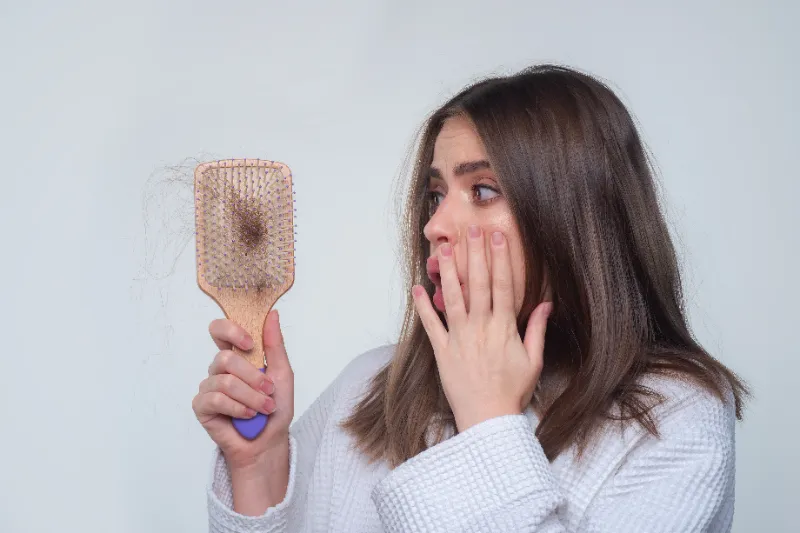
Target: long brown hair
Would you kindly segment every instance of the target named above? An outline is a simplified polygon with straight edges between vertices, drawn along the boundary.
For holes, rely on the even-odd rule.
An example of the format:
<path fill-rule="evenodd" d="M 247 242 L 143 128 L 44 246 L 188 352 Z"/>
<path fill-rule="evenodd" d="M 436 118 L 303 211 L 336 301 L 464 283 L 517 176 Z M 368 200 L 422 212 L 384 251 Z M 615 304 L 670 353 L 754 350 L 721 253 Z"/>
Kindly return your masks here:
<path fill-rule="evenodd" d="M 692 381 L 724 400 L 732 392 L 737 418 L 741 418 L 746 386 L 738 377 L 710 355 L 695 340 L 686 321 L 679 268 L 673 244 L 661 210 L 652 168 L 630 113 L 607 85 L 587 74 L 560 66 L 540 65 L 509 76 L 488 78 L 470 85 L 433 113 L 423 126 L 402 218 L 402 231 L 407 295 L 414 284 L 423 284 L 432 294 L 433 286 L 424 272 L 428 246 L 422 231 L 430 216 L 426 176 L 432 161 L 434 142 L 446 119 L 459 115 L 471 121 L 483 142 L 501 188 L 518 225 L 525 252 L 526 288 L 517 326 L 523 336 L 528 316 L 542 299 L 545 276 L 551 288 L 554 304 L 546 335 L 543 370 L 533 402 L 544 415 L 536 430 L 537 437 L 551 461 L 574 443 L 582 451 L 603 421 L 611 418 L 634 421 L 658 436 L 657 424 L 649 410 L 663 398 L 640 382 L 645 375 L 668 374 Z M 385 459 L 394 467 L 428 448 L 425 436 L 437 420 L 441 440 L 443 426 L 454 421 L 439 379 L 431 343 L 408 295 L 400 337 L 392 361 L 373 378 L 368 391 L 342 426 L 354 436 L 358 446 L 371 460 Z"/>

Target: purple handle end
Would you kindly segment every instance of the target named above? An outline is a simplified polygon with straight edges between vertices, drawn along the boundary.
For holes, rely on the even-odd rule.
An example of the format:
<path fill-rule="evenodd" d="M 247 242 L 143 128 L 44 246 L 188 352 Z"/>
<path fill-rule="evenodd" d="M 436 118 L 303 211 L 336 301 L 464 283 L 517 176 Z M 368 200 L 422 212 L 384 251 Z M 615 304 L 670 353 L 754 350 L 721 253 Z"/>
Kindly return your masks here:
<path fill-rule="evenodd" d="M 255 439 L 265 428 L 268 420 L 268 416 L 258 412 L 254 417 L 247 419 L 233 418 L 232 421 L 235 428 L 241 436 L 249 440 Z M 265 368 L 261 368 L 260 371 L 265 373 Z"/>

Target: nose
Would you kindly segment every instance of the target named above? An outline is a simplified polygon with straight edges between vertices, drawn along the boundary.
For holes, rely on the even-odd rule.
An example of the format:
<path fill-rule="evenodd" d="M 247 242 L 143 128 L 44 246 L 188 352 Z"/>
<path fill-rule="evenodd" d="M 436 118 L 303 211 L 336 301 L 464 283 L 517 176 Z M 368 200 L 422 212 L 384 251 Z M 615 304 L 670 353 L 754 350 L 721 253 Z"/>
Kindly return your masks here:
<path fill-rule="evenodd" d="M 455 207 L 452 203 L 453 198 L 446 197 L 437 207 L 435 211 L 423 229 L 424 236 L 431 244 L 433 249 L 437 249 L 442 244 L 448 242 L 453 248 L 460 239 L 461 227 Z"/>

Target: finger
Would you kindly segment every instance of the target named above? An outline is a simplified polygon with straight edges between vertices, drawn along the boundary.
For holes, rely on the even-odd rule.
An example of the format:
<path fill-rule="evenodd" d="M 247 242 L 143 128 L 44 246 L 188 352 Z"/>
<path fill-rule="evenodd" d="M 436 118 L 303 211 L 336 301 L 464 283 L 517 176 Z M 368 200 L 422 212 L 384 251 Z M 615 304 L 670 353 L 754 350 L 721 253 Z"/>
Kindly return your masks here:
<path fill-rule="evenodd" d="M 435 311 L 428 295 L 422 286 L 416 285 L 412 288 L 412 294 L 417 312 L 433 346 L 437 350 L 446 343 L 447 337 L 447 332 L 438 315 Z"/>
<path fill-rule="evenodd" d="M 466 313 L 461 286 L 458 279 L 457 268 L 454 260 L 452 247 L 449 243 L 445 243 L 439 249 L 439 261 L 441 281 L 444 300 L 447 313 L 447 321 L 452 324 L 461 323 L 466 319 Z"/>
<path fill-rule="evenodd" d="M 553 306 L 552 302 L 541 302 L 534 310 L 529 318 L 524 337 L 523 344 L 527 353 L 533 362 L 541 365 L 543 361 L 543 354 L 547 321 Z"/>
<path fill-rule="evenodd" d="M 241 355 L 229 350 L 224 350 L 219 352 L 209 367 L 209 376 L 224 374 L 229 374 L 234 376 L 241 380 L 254 389 L 263 391 L 267 394 L 274 392 L 274 384 L 271 379 L 251 364 Z"/>
<path fill-rule="evenodd" d="M 484 234 L 479 226 L 471 226 L 468 230 L 468 242 L 469 302 L 470 306 L 469 313 L 470 317 L 477 318 L 485 317 L 490 313 L 491 299 L 491 289 L 486 254 Z"/>
<path fill-rule="evenodd" d="M 220 392 L 210 392 L 208 393 L 198 394 L 193 401 L 193 409 L 197 417 L 220 414 L 238 418 L 251 418 L 256 415 L 256 410 L 249 408 Z"/>
<path fill-rule="evenodd" d="M 214 341 L 220 350 L 230 350 L 234 345 L 245 351 L 250 350 L 253 346 L 253 340 L 242 327 L 230 320 L 226 319 L 216 319 L 211 322 L 209 326 L 209 331 Z"/>
<path fill-rule="evenodd" d="M 515 315 L 514 308 L 514 300 L 512 275 L 509 252 L 506 240 L 501 232 L 494 232 L 492 236 L 492 307 L 494 315 Z"/>
<path fill-rule="evenodd" d="M 267 361 L 267 365 L 270 372 L 287 373 L 291 373 L 291 365 L 286 351 L 285 344 L 280 325 L 280 318 L 277 310 L 273 309 L 268 314 L 265 321 L 262 333 L 262 340 Z"/>
<path fill-rule="evenodd" d="M 254 389 L 238 378 L 230 374 L 218 374 L 209 377 L 201 383 L 199 392 L 203 393 L 220 392 L 239 403 L 263 413 L 267 415 L 274 406 L 274 399 L 269 397 L 264 393 Z"/>

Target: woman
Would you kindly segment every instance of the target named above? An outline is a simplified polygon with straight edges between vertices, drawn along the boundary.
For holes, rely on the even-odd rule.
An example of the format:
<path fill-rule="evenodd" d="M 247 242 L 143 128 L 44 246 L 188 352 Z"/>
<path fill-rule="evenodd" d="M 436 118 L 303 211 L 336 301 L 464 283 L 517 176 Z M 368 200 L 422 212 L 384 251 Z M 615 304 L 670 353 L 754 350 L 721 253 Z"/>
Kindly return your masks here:
<path fill-rule="evenodd" d="M 208 497 L 211 531 L 399 532 L 730 531 L 734 498 L 734 421 L 741 416 L 745 385 L 694 341 L 685 319 L 678 265 L 645 153 L 630 114 L 609 88 L 592 77 L 566 68 L 546 65 L 471 85 L 449 101 L 426 122 L 406 206 L 404 225 L 410 293 L 400 341 L 357 356 L 293 426 L 293 378 L 275 311 L 266 318 L 263 341 L 268 355 L 267 378 L 229 349 L 249 349 L 253 342 L 235 323 L 216 319 L 209 328 L 219 350 L 193 403 L 197 417 L 218 447 Z M 251 443 L 238 436 L 227 417 L 253 416 L 256 411 L 272 414 L 266 431 Z"/>

